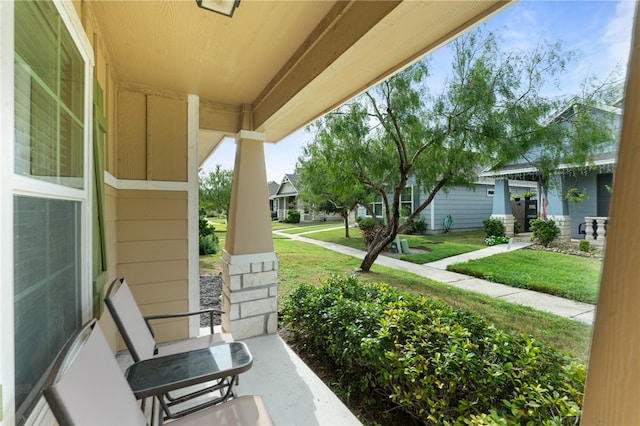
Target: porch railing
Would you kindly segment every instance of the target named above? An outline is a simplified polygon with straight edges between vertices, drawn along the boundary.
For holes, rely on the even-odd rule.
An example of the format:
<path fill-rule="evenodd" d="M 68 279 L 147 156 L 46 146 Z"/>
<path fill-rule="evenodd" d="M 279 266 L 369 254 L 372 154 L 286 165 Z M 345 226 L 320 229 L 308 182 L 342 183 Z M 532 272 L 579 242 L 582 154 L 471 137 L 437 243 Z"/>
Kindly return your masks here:
<path fill-rule="evenodd" d="M 593 244 L 602 245 L 606 244 L 606 240 L 608 221 L 608 217 L 585 217 L 585 239 Z"/>

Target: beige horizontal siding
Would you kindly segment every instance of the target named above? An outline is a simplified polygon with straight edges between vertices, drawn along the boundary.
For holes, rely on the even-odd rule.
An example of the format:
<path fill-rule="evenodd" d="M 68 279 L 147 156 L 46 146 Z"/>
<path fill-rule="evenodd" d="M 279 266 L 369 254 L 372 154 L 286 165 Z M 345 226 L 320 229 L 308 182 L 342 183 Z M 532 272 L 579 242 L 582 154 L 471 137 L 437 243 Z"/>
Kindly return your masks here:
<path fill-rule="evenodd" d="M 116 246 L 118 261 L 118 275 L 125 277 L 144 316 L 188 311 L 188 244 L 187 193 L 178 191 L 136 190 L 119 190 L 117 199 Z M 188 337 L 188 319 L 175 319 L 154 322 L 154 331 L 159 342 Z"/>

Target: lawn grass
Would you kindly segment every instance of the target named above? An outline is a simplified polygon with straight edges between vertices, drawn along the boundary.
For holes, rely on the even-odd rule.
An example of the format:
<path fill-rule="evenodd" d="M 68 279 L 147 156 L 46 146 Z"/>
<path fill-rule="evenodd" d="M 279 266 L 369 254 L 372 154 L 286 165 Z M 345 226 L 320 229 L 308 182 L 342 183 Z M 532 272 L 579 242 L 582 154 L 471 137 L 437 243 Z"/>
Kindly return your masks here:
<path fill-rule="evenodd" d="M 524 250 L 497 254 L 489 257 L 451 265 L 446 269 L 499 283 L 503 283 L 515 287 L 529 289 L 555 295 L 577 301 L 595 304 L 597 299 L 601 266 L 600 260 L 565 254 L 531 250 Z"/>
<path fill-rule="evenodd" d="M 545 343 L 572 354 L 586 361 L 588 357 L 592 329 L 590 325 L 526 307 L 510 303 L 487 296 L 451 287 L 413 274 L 374 264 L 369 273 L 359 273 L 360 278 L 367 282 L 385 282 L 400 289 L 438 299 L 446 303 L 472 312 L 480 316 L 500 329 L 518 333 L 529 334 Z M 282 303 L 285 297 L 302 282 L 320 286 L 321 281 L 333 274 L 353 273 L 360 263 L 359 259 L 331 251 L 318 246 L 288 239 L 274 239 L 274 245 L 280 264 L 278 275 L 278 303 Z M 218 273 L 220 254 L 200 257 L 201 272 L 208 270 Z M 470 236 L 458 235 L 456 239 L 469 241 Z M 360 237 L 349 241 L 363 241 Z M 435 240 L 432 235 L 427 239 Z M 326 234 L 334 231 L 318 233 Z M 311 234 L 315 238 L 318 234 Z"/>
<path fill-rule="evenodd" d="M 331 227 L 339 226 L 343 225 L 343 221 L 334 221 L 322 222 L 316 221 L 308 222 L 292 223 L 288 223 L 276 221 L 272 221 L 272 230 L 287 230 L 291 230 L 299 228 L 313 228 L 318 226 L 322 227 L 326 226 L 330 228 Z M 301 232 L 305 232 L 303 229 Z M 283 232 L 289 232 L 285 231 Z"/>
<path fill-rule="evenodd" d="M 384 282 L 401 289 L 442 300 L 448 304 L 467 310 L 481 316 L 498 328 L 512 332 L 530 334 L 541 341 L 586 360 L 588 355 L 592 326 L 526 307 L 510 303 L 487 296 L 455 288 L 406 272 L 374 264 L 369 273 L 359 273 L 360 278 L 367 282 Z M 294 289 L 301 283 L 317 285 L 331 274 L 353 273 L 360 263 L 359 259 L 333 252 L 318 246 L 290 240 L 277 240 L 275 245 L 280 265 L 278 281 L 279 304 Z"/>
<path fill-rule="evenodd" d="M 298 234 L 310 232 L 314 232 L 313 233 L 338 227 L 344 228 L 344 222 L 329 221 L 331 222 L 311 222 L 314 224 L 300 227 L 296 227 L 280 229 L 280 233 L 281 232 L 288 234 Z M 299 225 L 298 223 L 293 225 Z"/>
<path fill-rule="evenodd" d="M 358 228 L 350 228 L 349 231 L 350 238 L 345 238 L 345 230 L 343 226 L 341 229 L 334 229 L 305 235 L 305 237 L 316 240 L 334 243 L 357 249 L 363 250 L 365 249 L 365 245 Z"/>
<path fill-rule="evenodd" d="M 468 232 L 452 233 L 440 235 L 407 235 L 401 234 L 399 239 L 407 239 L 410 248 L 425 250 L 430 250 L 425 253 L 406 254 L 400 257 L 403 260 L 419 264 L 431 262 L 452 256 L 476 250 L 486 247 L 484 243 L 485 235 L 483 231 L 472 231 Z M 360 232 L 357 228 L 350 228 L 350 238 L 346 239 L 344 229 L 336 229 L 305 235 L 306 237 L 322 241 L 334 243 L 361 250 L 365 249 L 364 241 L 361 237 Z"/>
<path fill-rule="evenodd" d="M 443 259 L 449 257 L 477 250 L 480 248 L 484 248 L 484 246 L 480 247 L 475 245 L 455 243 L 451 242 L 443 242 L 441 243 L 424 243 L 417 247 L 410 245 L 410 248 L 417 248 L 429 250 L 429 251 L 421 253 L 409 254 L 402 255 L 399 259 L 418 264 L 423 264 Z"/>

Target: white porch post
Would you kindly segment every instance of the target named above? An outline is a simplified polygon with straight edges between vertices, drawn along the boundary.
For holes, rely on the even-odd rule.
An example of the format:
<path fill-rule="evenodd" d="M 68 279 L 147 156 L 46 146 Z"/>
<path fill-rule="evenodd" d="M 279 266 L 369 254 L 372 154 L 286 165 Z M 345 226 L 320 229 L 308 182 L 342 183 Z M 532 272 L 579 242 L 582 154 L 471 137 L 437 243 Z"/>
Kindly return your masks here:
<path fill-rule="evenodd" d="M 277 332 L 277 277 L 278 263 L 273 245 L 264 152 L 264 134 L 256 132 L 242 130 L 238 136 L 226 241 L 222 256 L 222 266 L 223 290 L 222 303 L 225 313 L 222 318 L 222 325 L 224 330 L 231 333 L 236 340 L 264 334 L 271 334 Z"/>

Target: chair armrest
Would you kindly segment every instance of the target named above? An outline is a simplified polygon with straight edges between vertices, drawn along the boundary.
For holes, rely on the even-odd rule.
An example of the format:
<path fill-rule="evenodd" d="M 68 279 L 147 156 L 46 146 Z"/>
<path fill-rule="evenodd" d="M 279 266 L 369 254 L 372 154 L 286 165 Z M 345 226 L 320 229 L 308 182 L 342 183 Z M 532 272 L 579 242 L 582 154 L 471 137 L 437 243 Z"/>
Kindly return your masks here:
<path fill-rule="evenodd" d="M 174 318 L 204 314 L 209 313 L 210 319 L 210 329 L 212 334 L 214 333 L 213 324 L 213 314 L 222 314 L 225 312 L 219 309 L 213 308 L 210 308 L 202 310 L 189 312 L 177 313 L 163 314 L 147 316 L 143 317 L 151 330 L 150 320 Z"/>

